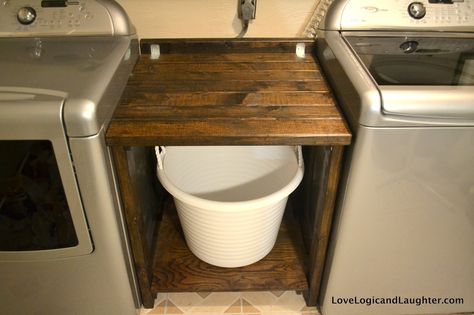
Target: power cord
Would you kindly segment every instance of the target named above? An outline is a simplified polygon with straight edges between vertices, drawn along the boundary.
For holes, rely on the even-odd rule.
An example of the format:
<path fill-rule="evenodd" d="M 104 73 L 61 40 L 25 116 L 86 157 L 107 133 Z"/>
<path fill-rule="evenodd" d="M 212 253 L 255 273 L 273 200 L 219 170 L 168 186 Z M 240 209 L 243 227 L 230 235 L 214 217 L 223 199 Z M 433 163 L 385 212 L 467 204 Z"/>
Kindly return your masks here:
<path fill-rule="evenodd" d="M 248 30 L 249 22 L 244 20 L 243 22 L 242 20 L 242 29 L 240 33 L 238 34 L 236 38 L 243 38 L 247 32 Z"/>

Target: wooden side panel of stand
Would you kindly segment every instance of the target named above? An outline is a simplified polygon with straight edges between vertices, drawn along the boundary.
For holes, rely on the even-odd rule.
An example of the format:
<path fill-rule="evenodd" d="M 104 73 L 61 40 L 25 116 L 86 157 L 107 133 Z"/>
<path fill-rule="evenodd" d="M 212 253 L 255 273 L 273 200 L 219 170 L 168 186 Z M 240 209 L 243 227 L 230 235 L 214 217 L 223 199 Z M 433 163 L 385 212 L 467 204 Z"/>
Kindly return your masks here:
<path fill-rule="evenodd" d="M 150 246 L 147 241 L 144 231 L 146 230 L 142 219 L 143 215 L 137 195 L 136 187 L 134 187 L 129 171 L 127 153 L 125 147 L 112 147 L 111 150 L 115 165 L 121 196 L 122 204 L 123 204 L 128 233 L 130 239 L 135 266 L 136 271 L 143 304 L 146 308 L 152 308 L 154 305 L 154 296 L 150 290 L 151 284 L 151 271 L 152 263 L 149 250 Z"/>
<path fill-rule="evenodd" d="M 317 305 L 321 288 L 321 282 L 326 261 L 327 251 L 333 216 L 338 185 L 340 177 L 340 171 L 342 162 L 343 150 L 343 146 L 322 146 L 318 147 L 307 147 L 305 153 L 306 171 L 303 191 L 304 211 L 300 218 L 303 231 L 303 236 L 309 256 L 308 263 L 308 274 L 309 290 L 305 296 L 307 304 L 311 306 Z"/>

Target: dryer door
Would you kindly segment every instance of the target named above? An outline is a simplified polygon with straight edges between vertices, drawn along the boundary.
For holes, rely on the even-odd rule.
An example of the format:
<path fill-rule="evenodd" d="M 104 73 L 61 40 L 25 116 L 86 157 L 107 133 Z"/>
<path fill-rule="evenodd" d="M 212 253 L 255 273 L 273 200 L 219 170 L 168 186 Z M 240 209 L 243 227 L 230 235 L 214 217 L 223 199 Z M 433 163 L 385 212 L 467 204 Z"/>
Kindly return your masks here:
<path fill-rule="evenodd" d="M 0 260 L 26 260 L 68 257 L 88 254 L 92 252 L 93 248 L 78 189 L 62 120 L 62 109 L 64 98 L 59 93 L 51 91 L 40 91 L 54 95 L 39 94 L 37 90 L 17 88 L 0 89 Z"/>

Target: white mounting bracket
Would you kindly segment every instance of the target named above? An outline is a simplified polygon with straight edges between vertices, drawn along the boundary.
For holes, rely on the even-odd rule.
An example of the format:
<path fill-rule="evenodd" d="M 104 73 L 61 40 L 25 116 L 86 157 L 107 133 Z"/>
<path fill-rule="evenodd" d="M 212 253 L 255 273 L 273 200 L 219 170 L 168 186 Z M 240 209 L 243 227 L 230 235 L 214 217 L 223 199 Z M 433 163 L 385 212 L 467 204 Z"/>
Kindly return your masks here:
<path fill-rule="evenodd" d="M 301 58 L 305 58 L 305 43 L 297 43 L 296 46 L 296 53 L 297 57 Z"/>
<path fill-rule="evenodd" d="M 156 44 L 152 44 L 151 46 L 150 44 L 150 59 L 155 60 L 159 59 L 160 57 L 160 46 Z"/>

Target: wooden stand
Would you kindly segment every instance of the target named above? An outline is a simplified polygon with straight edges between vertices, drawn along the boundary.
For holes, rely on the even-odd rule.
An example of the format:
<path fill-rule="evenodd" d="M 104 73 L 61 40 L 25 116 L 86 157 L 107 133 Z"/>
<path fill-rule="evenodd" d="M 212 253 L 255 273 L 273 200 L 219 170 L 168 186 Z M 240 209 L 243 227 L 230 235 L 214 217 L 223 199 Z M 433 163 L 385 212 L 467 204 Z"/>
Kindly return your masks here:
<path fill-rule="evenodd" d="M 351 135 L 337 107 L 312 54 L 315 43 L 309 40 L 143 40 L 141 44 L 142 55 L 130 79 L 107 133 L 107 141 L 110 146 L 114 161 L 143 303 L 145 307 L 152 307 L 157 292 L 194 291 L 295 290 L 304 293 L 308 306 L 317 304 L 325 261 L 344 146 L 350 143 Z M 156 179 L 152 148 L 156 145 L 265 145 L 304 145 L 305 175 L 299 189 L 291 196 L 275 247 L 263 260 L 249 266 L 238 268 L 223 268 L 212 266 L 197 259 L 186 247 L 173 204 Z M 148 54 L 152 43 L 160 46 L 161 55 L 159 60 L 151 60 Z M 296 43 L 306 43 L 306 58 L 298 58 L 295 54 Z M 152 192 L 144 187 L 155 187 Z"/>

